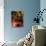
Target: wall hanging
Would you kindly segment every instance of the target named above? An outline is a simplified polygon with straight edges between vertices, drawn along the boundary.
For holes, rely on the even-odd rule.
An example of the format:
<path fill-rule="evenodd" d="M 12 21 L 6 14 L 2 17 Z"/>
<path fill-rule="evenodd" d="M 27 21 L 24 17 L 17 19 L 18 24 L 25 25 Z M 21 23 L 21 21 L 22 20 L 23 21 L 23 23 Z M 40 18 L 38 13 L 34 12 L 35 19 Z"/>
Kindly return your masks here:
<path fill-rule="evenodd" d="M 12 27 L 16 28 L 17 27 L 23 27 L 23 15 L 22 11 L 11 11 L 11 23 Z"/>

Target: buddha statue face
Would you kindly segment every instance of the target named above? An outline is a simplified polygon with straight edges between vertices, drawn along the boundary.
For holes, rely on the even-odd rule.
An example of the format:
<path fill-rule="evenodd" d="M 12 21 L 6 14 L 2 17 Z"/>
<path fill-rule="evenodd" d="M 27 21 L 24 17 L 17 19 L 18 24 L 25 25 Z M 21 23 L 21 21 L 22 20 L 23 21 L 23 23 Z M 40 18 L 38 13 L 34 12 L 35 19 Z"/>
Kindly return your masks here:
<path fill-rule="evenodd" d="M 13 12 L 12 13 L 12 19 L 15 20 L 22 20 L 24 18 L 22 17 L 23 15 L 21 11 L 15 11 Z"/>

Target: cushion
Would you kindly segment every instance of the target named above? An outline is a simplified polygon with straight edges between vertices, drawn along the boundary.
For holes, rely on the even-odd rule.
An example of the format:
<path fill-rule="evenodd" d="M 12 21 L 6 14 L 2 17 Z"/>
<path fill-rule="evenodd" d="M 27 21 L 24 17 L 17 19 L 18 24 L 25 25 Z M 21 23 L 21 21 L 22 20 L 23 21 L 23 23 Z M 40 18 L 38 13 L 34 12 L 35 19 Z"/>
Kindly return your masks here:
<path fill-rule="evenodd" d="M 23 46 L 25 37 L 23 38 L 22 38 L 17 42 L 17 46 Z"/>

